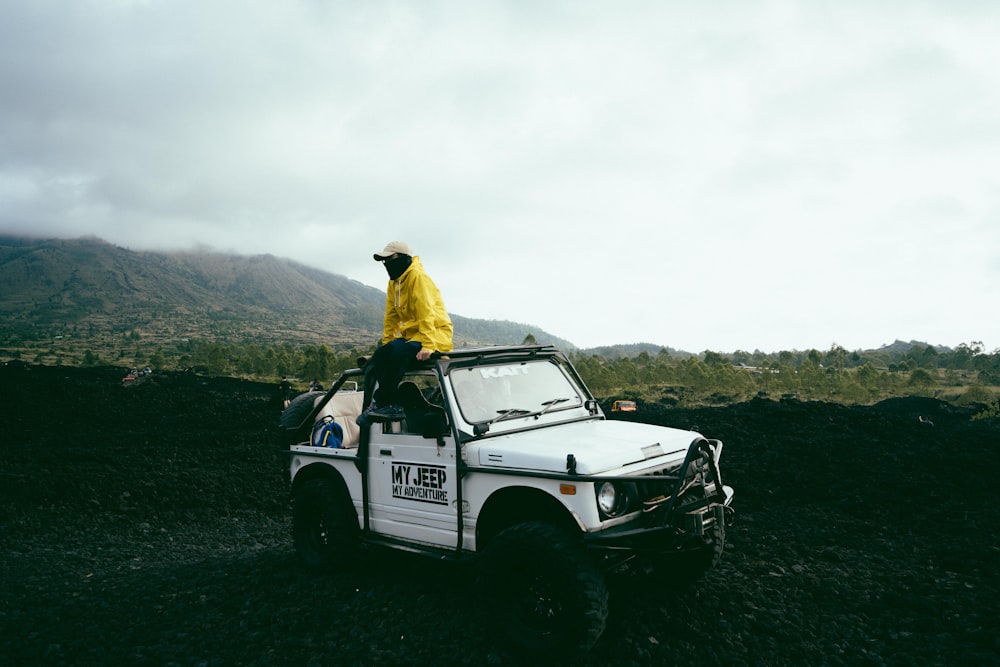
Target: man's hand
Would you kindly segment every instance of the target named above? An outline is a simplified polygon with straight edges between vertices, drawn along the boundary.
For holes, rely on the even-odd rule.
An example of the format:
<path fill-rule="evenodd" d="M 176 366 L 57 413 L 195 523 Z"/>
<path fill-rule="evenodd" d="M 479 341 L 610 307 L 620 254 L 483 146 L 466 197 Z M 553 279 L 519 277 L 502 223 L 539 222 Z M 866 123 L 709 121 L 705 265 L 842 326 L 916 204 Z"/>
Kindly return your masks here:
<path fill-rule="evenodd" d="M 416 359 L 420 361 L 425 361 L 431 357 L 432 351 L 426 349 L 422 349 L 416 354 Z"/>

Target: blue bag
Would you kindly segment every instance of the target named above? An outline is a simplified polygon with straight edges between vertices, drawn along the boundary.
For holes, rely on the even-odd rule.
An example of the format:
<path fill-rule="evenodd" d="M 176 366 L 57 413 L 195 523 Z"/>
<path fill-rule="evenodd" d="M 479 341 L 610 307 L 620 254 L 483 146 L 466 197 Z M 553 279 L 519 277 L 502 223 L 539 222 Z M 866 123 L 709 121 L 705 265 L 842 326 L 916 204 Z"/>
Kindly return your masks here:
<path fill-rule="evenodd" d="M 312 445 L 318 447 L 341 448 L 343 439 L 343 428 L 328 415 L 315 424 L 313 428 L 311 440 Z"/>

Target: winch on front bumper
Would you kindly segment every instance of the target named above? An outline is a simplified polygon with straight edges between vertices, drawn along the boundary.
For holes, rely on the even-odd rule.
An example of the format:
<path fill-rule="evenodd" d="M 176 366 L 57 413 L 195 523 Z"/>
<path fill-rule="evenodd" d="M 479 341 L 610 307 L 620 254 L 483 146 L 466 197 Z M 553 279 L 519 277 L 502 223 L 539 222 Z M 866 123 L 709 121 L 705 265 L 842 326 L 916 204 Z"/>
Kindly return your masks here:
<path fill-rule="evenodd" d="M 703 546 L 708 536 L 723 531 L 733 523 L 734 512 L 730 505 L 734 496 L 732 488 L 723 485 L 718 464 L 722 448 L 722 441 L 699 438 L 692 443 L 681 465 L 652 474 L 616 478 L 615 483 L 620 484 L 634 506 L 641 508 L 633 520 L 585 536 L 588 546 L 594 549 L 612 552 L 670 553 Z"/>

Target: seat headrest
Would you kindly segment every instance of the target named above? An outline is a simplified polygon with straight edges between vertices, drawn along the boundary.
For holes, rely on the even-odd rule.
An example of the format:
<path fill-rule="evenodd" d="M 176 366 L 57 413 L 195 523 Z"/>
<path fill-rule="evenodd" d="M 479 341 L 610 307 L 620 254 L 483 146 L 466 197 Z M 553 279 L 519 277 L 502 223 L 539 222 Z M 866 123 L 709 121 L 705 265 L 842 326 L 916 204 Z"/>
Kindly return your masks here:
<path fill-rule="evenodd" d="M 422 403 L 426 401 L 415 383 L 408 381 L 400 384 L 397 390 L 397 396 L 401 404 L 407 404 L 411 405 L 415 403 Z"/>

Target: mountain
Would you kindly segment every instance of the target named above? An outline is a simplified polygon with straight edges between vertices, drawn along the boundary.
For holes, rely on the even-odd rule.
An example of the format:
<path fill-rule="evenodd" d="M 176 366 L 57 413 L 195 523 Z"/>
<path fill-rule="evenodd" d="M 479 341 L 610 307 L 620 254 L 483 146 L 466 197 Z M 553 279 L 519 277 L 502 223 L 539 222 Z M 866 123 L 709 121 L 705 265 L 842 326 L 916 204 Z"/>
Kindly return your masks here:
<path fill-rule="evenodd" d="M 138 340 L 159 345 L 191 340 L 269 344 L 326 344 L 332 348 L 368 347 L 380 336 L 385 299 L 384 292 L 351 279 L 270 255 L 244 256 L 211 252 L 135 252 L 92 237 L 70 240 L 0 237 L 0 346 L 17 349 L 73 339 L 93 349 L 110 350 Z M 539 341 L 572 350 L 573 345 L 528 324 L 471 319 L 453 315 L 456 327 L 456 346 L 520 343 L 529 332 Z"/>

